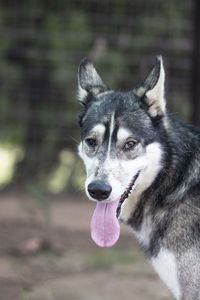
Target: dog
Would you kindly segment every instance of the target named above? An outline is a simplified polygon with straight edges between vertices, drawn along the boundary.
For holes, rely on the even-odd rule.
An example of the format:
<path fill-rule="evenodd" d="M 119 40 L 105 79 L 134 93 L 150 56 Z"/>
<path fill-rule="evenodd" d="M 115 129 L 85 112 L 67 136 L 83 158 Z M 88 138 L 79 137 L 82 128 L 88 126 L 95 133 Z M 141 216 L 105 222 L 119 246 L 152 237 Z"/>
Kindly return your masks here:
<path fill-rule="evenodd" d="M 166 107 L 165 92 L 165 74 L 162 57 L 157 57 L 156 63 L 142 85 L 127 92 L 115 91 L 109 88 L 103 81 L 90 60 L 84 58 L 80 63 L 78 73 L 78 96 L 83 108 L 80 116 L 81 140 L 78 150 L 86 168 L 87 178 L 85 184 L 85 190 L 89 199 L 96 202 L 96 206 L 91 223 L 91 235 L 96 244 L 102 247 L 112 247 L 119 238 L 120 230 L 119 221 L 127 224 L 132 230 L 155 270 L 171 291 L 175 298 L 181 300 L 195 300 L 200 299 L 200 130 L 179 120 L 169 113 Z"/>

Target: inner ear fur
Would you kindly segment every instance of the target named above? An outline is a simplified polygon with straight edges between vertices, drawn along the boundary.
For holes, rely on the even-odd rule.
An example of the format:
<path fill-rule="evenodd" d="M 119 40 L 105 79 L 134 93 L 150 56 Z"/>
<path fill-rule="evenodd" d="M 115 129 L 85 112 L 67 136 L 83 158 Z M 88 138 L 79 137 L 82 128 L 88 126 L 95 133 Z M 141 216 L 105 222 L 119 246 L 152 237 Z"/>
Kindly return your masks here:
<path fill-rule="evenodd" d="M 148 107 L 148 111 L 151 117 L 161 116 L 165 114 L 166 110 L 166 103 L 164 95 L 164 90 L 165 90 L 164 86 L 165 82 L 165 73 L 163 65 L 163 61 L 161 56 L 160 56 L 158 57 L 157 58 L 156 63 L 152 70 L 141 87 L 136 90 L 136 94 L 140 97 L 141 97 Z"/>

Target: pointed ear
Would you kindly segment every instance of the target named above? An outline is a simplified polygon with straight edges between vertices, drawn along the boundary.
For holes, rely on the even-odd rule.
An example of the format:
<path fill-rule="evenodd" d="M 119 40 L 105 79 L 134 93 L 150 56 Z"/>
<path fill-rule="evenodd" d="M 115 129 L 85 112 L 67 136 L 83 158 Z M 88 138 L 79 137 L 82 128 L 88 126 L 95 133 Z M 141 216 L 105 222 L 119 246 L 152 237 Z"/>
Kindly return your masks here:
<path fill-rule="evenodd" d="M 87 100 L 87 97 L 89 93 L 95 95 L 97 95 L 107 90 L 108 90 L 108 88 L 103 82 L 93 65 L 91 61 L 86 58 L 84 58 L 81 62 L 79 66 L 78 73 L 78 100 L 84 104 Z"/>
<path fill-rule="evenodd" d="M 165 73 L 163 65 L 162 56 L 158 57 L 156 63 L 154 67 L 142 86 L 136 92 L 137 96 L 143 97 L 144 101 L 147 105 L 149 109 L 149 113 L 151 117 L 162 116 L 165 114 L 166 110 L 166 103 L 164 95 Z"/>

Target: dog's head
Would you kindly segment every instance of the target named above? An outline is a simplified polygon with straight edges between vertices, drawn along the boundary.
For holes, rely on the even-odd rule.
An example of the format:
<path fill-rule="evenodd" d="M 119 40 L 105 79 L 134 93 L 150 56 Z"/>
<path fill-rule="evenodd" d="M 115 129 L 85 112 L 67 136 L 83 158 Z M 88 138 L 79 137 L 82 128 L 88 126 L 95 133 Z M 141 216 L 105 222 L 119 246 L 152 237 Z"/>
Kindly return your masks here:
<path fill-rule="evenodd" d="M 126 221 L 134 204 L 134 194 L 138 196 L 146 189 L 150 186 L 158 175 L 162 165 L 163 152 L 160 140 L 162 137 L 162 131 L 166 124 L 166 108 L 164 96 L 164 83 L 165 75 L 161 56 L 158 57 L 155 65 L 151 72 L 145 81 L 139 88 L 126 92 L 113 91 L 106 86 L 90 61 L 85 59 L 80 63 L 78 75 L 79 100 L 83 105 L 83 111 L 80 118 L 81 136 L 81 142 L 79 146 L 79 155 L 83 160 L 86 168 L 87 176 L 85 184 L 86 194 L 91 200 L 108 203 L 115 201 L 119 202 L 118 214 L 121 208 L 120 218 Z"/>

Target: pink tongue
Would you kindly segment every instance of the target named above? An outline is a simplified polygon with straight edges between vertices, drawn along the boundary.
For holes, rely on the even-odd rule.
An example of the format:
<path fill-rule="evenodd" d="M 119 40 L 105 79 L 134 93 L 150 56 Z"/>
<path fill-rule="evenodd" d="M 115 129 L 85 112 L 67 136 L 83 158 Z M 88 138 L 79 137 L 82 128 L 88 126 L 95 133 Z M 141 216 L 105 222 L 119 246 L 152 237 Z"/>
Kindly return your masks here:
<path fill-rule="evenodd" d="M 116 216 L 116 212 L 118 204 L 118 200 L 114 202 L 108 203 L 97 203 L 95 210 L 92 217 L 91 224 L 91 236 L 93 240 L 98 246 L 103 247 L 110 247 L 114 245 L 117 241 L 119 237 L 120 233 L 120 228 L 118 220 Z"/>

